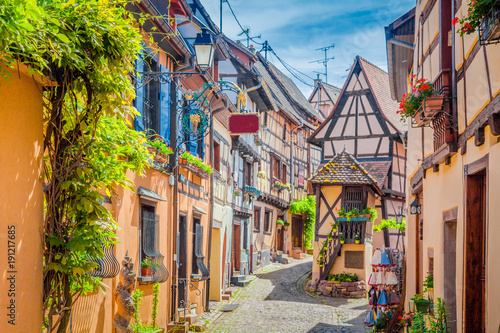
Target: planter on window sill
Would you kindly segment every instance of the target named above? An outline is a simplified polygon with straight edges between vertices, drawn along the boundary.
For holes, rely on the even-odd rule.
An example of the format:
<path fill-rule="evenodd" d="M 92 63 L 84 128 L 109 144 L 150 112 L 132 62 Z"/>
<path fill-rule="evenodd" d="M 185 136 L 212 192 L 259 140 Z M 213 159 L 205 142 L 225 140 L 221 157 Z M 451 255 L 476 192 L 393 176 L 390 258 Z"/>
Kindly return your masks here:
<path fill-rule="evenodd" d="M 144 277 L 151 277 L 153 276 L 153 272 L 152 268 L 141 268 L 141 276 Z"/>
<path fill-rule="evenodd" d="M 207 179 L 209 178 L 209 174 L 205 171 L 199 167 L 193 164 L 188 162 L 186 159 L 182 158 L 179 159 L 179 164 L 181 165 L 186 169 L 197 174 L 201 177 L 205 179 Z"/>
<path fill-rule="evenodd" d="M 148 151 L 153 155 L 154 162 L 155 161 L 162 164 L 167 164 L 168 162 L 168 155 L 165 154 L 161 152 L 157 149 L 153 147 L 149 146 L 147 147 Z"/>
<path fill-rule="evenodd" d="M 344 217 L 338 217 L 337 220 L 339 222 L 356 221 L 369 221 L 370 219 L 370 217 L 364 216 L 360 216 L 356 217 L 352 217 L 350 218 Z"/>

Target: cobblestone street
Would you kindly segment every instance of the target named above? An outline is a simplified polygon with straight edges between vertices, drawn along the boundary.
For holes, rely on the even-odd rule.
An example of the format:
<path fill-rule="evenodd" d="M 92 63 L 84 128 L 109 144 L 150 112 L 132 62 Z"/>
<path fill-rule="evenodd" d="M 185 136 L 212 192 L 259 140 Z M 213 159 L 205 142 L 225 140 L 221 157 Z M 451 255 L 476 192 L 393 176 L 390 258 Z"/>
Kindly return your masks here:
<path fill-rule="evenodd" d="M 367 332 L 363 324 L 363 320 L 369 308 L 367 299 L 348 299 L 334 298 L 315 295 L 303 290 L 312 267 L 312 257 L 308 256 L 305 260 L 297 260 L 290 264 L 272 268 L 273 271 L 261 274 L 246 287 L 239 291 L 229 302 L 240 305 L 235 311 L 221 314 L 208 328 L 207 332 L 251 332 L 255 333 L 284 332 Z"/>

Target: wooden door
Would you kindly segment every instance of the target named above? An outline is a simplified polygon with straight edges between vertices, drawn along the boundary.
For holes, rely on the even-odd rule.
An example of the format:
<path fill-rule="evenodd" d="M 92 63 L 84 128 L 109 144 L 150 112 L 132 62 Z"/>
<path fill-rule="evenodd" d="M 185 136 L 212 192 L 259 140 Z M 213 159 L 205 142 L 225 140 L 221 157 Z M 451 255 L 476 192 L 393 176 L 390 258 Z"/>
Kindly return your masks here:
<path fill-rule="evenodd" d="M 293 216 L 292 219 L 292 247 L 295 247 L 302 248 L 303 240 L 303 222 L 302 217 L 297 216 Z"/>
<path fill-rule="evenodd" d="M 443 252 L 443 256 L 444 288 L 444 300 L 446 304 L 449 315 L 448 325 L 450 329 L 450 333 L 457 333 L 457 325 L 456 321 L 457 317 L 456 310 L 457 310 L 456 301 L 456 243 L 457 219 L 444 223 Z"/>
<path fill-rule="evenodd" d="M 284 251 L 284 234 L 285 232 L 284 227 L 278 227 L 276 231 L 276 238 L 277 238 L 276 242 L 277 246 L 277 250 L 282 251 Z"/>
<path fill-rule="evenodd" d="M 233 224 L 233 232 L 232 239 L 233 237 L 232 248 L 232 258 L 233 270 L 233 274 L 240 271 L 241 251 L 240 230 L 240 225 L 238 224 Z"/>
<path fill-rule="evenodd" d="M 465 232 L 466 236 L 465 251 L 465 289 L 464 332 L 470 333 L 473 332 L 485 332 L 485 311 L 486 249 L 486 240 L 485 236 L 486 228 L 486 172 L 483 170 L 473 175 L 467 176 L 466 191 L 466 228 Z"/>

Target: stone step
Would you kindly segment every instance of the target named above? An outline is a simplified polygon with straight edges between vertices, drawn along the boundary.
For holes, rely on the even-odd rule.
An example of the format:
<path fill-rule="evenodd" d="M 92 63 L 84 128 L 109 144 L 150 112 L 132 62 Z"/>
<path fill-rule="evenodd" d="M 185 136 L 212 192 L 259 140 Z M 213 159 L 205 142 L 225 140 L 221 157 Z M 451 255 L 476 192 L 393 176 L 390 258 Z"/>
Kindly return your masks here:
<path fill-rule="evenodd" d="M 221 296 L 222 300 L 228 301 L 229 299 L 230 301 L 231 295 L 227 294 L 226 294 L 222 294 Z"/>
<path fill-rule="evenodd" d="M 174 332 L 181 333 L 179 332 L 188 333 L 189 329 L 189 323 L 187 322 L 180 323 L 172 322 L 167 325 L 167 330 L 169 333 Z"/>
<path fill-rule="evenodd" d="M 227 289 L 223 291 L 223 294 L 227 294 L 231 296 L 233 295 L 235 291 L 230 289 Z"/>
<path fill-rule="evenodd" d="M 235 275 L 231 277 L 231 282 L 234 284 L 239 281 L 245 280 L 246 279 L 246 275 Z"/>
<path fill-rule="evenodd" d="M 206 330 L 206 324 L 203 322 L 199 322 L 195 324 L 194 325 L 194 330 L 197 332 L 202 332 Z"/>
<path fill-rule="evenodd" d="M 239 280 L 239 281 L 234 283 L 235 286 L 242 287 L 246 287 L 250 282 L 251 281 L 247 279 L 245 280 Z"/>
<path fill-rule="evenodd" d="M 179 315 L 181 321 L 186 321 L 190 324 L 188 325 L 193 325 L 198 322 L 198 315 L 196 314 L 186 314 L 185 319 L 183 313 L 181 313 L 180 316 Z"/>

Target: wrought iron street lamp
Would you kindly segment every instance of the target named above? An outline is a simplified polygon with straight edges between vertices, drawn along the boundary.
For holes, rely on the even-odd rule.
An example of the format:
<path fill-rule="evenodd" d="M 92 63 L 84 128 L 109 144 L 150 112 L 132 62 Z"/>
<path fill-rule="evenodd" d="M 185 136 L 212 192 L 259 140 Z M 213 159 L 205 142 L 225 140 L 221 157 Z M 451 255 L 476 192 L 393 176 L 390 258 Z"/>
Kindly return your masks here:
<path fill-rule="evenodd" d="M 215 47 L 214 46 L 215 44 L 213 36 L 207 28 L 202 28 L 201 32 L 197 34 L 197 36 L 193 44 L 198 65 L 200 69 L 205 70 L 211 67 L 213 60 Z"/>

